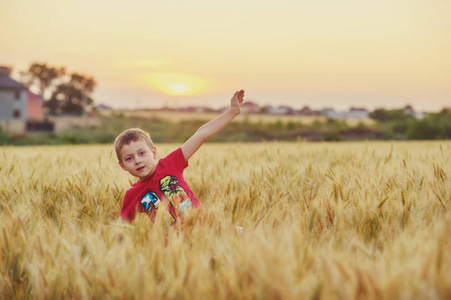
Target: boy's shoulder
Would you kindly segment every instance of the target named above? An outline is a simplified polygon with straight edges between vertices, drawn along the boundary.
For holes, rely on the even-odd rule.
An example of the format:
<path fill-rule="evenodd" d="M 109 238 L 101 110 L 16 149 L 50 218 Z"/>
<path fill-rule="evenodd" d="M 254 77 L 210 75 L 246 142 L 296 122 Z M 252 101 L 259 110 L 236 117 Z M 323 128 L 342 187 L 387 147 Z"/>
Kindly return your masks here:
<path fill-rule="evenodd" d="M 181 147 L 178 147 L 178 148 L 169 153 L 168 155 L 163 158 L 160 159 L 157 165 L 173 167 L 184 169 L 188 166 L 188 163 L 185 158 Z"/>
<path fill-rule="evenodd" d="M 153 175 L 147 180 L 140 181 L 140 180 L 136 181 L 130 188 L 128 188 L 126 192 L 133 191 L 133 190 L 156 180 L 155 175 L 159 175 L 159 173 L 164 172 L 168 169 L 172 169 L 175 166 L 179 165 L 183 166 L 188 164 L 184 158 L 183 153 L 180 146 L 179 147 L 164 157 L 159 159 L 158 163 L 156 164 L 156 168 Z"/>

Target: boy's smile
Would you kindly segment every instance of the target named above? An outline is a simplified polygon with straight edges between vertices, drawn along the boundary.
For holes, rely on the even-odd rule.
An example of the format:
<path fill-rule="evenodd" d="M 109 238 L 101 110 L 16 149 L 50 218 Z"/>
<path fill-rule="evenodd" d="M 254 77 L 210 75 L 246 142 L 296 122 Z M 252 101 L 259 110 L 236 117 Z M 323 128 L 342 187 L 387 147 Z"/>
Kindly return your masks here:
<path fill-rule="evenodd" d="M 119 163 L 122 168 L 127 171 L 132 175 L 137 177 L 141 180 L 143 180 L 154 173 L 156 166 L 154 159 L 156 158 L 156 148 L 150 149 L 148 145 L 143 141 L 133 141 L 129 144 L 123 146 L 120 151 L 121 155 L 121 161 Z"/>

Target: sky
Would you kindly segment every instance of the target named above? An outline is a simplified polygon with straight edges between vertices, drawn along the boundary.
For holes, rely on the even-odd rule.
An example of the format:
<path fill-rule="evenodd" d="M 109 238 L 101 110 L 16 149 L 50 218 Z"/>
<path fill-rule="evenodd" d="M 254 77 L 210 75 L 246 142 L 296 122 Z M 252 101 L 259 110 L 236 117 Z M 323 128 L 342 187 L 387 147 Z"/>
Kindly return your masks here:
<path fill-rule="evenodd" d="M 356 107 L 377 108 L 398 108 L 410 104 L 417 110 L 432 111 L 451 106 L 451 0 L 284 0 L 274 1 L 234 0 L 222 1 L 192 0 L 188 1 L 116 0 L 2 0 L 0 12 L 0 65 L 12 66 L 14 79 L 33 62 L 46 63 L 53 66 L 65 66 L 67 71 L 81 73 L 95 78 L 97 85 L 93 97 L 97 104 L 103 103 L 118 108 L 136 108 L 170 106 L 205 105 L 216 107 L 227 106 L 234 91 L 241 89 L 246 91 L 245 99 L 263 105 L 289 105 L 298 110 L 306 105 L 316 109 L 331 107 L 340 110 Z"/>

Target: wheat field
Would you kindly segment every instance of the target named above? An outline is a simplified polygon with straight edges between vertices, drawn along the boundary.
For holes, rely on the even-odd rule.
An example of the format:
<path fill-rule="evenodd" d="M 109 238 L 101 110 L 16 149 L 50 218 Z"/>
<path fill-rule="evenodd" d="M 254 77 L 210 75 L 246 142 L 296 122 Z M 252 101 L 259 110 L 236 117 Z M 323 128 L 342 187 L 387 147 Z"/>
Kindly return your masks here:
<path fill-rule="evenodd" d="M 116 225 L 124 193 L 135 179 L 118 167 L 112 145 L 15 147 L 0 147 L 0 298 L 55 299 L 451 299 L 451 141 L 428 142 L 282 143 L 234 144 L 205 144 L 191 160 L 184 176 L 208 213 L 201 221 L 194 213 L 188 216 L 183 226 L 165 228 L 162 212 L 153 224 L 143 213 L 132 225 Z M 160 157 L 166 155 L 179 145 L 157 145 Z M 236 226 L 244 227 L 242 233 L 237 232 Z"/>

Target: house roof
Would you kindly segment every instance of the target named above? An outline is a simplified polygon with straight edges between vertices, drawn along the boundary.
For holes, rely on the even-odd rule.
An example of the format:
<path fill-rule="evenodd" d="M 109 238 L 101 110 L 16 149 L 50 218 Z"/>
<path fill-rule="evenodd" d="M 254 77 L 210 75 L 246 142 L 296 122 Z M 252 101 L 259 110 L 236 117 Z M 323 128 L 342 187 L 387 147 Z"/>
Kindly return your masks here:
<path fill-rule="evenodd" d="M 100 104 L 96 106 L 96 109 L 99 110 L 112 110 L 112 107 L 102 104 Z"/>
<path fill-rule="evenodd" d="M 259 106 L 255 103 L 251 101 L 246 101 L 248 102 L 244 102 L 242 105 L 242 107 L 257 107 Z"/>
<path fill-rule="evenodd" d="M 302 113 L 309 113 L 313 111 L 309 108 L 311 107 L 305 106 L 299 111 Z"/>
<path fill-rule="evenodd" d="M 367 109 L 365 108 L 355 107 L 351 107 L 350 111 L 353 112 L 367 112 Z"/>
<path fill-rule="evenodd" d="M 14 80 L 9 77 L 9 71 L 8 69 L 4 67 L 0 67 L 0 89 L 27 89 L 24 85 Z"/>

